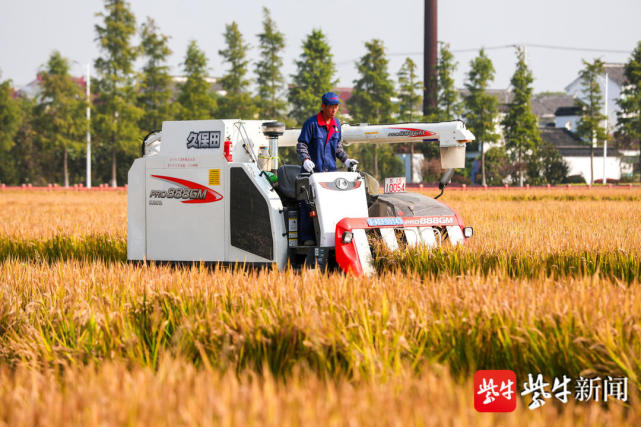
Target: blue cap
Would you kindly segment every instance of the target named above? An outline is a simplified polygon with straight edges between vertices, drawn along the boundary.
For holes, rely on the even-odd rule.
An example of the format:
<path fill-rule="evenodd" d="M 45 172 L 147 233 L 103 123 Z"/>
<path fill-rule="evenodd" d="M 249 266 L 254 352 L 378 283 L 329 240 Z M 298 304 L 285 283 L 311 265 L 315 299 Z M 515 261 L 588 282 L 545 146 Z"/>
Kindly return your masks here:
<path fill-rule="evenodd" d="M 327 105 L 336 105 L 340 104 L 340 100 L 337 94 L 333 92 L 326 92 L 322 97 L 322 104 Z"/>

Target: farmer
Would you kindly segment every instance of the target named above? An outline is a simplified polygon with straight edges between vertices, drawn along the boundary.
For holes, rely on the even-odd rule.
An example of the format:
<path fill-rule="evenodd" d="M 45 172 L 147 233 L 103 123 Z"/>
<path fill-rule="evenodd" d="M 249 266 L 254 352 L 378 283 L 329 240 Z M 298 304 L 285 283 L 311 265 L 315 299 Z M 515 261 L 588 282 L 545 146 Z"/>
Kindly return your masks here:
<path fill-rule="evenodd" d="M 328 92 L 321 97 L 321 112 L 307 119 L 302 128 L 298 139 L 297 150 L 298 157 L 302 164 L 301 172 L 328 172 L 337 171 L 336 158 L 340 159 L 348 169 L 359 163 L 355 159 L 349 159 L 341 144 L 341 126 L 339 120 L 335 118 L 340 102 L 338 95 L 332 92 Z M 310 246 L 314 244 L 313 229 L 313 224 L 309 214 L 309 206 L 304 202 L 301 206 L 301 239 L 304 245 Z"/>

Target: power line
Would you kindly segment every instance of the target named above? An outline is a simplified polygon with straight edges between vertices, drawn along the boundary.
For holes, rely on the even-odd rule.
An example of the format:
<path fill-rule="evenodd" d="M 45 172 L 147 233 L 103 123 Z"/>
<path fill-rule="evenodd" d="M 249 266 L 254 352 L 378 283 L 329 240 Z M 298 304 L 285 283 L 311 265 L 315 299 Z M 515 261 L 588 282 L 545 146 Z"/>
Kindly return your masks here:
<path fill-rule="evenodd" d="M 451 52 L 454 53 L 474 52 L 478 52 L 480 49 L 489 50 L 510 49 L 514 48 L 519 45 L 513 44 L 510 44 L 506 45 L 493 46 L 485 47 L 483 46 L 479 48 L 456 49 L 452 49 Z"/>
<path fill-rule="evenodd" d="M 557 50 L 586 52 L 607 53 L 624 54 L 628 54 L 632 51 L 617 49 L 608 49 L 588 48 L 567 46 L 563 46 L 540 44 L 505 44 L 507 45 L 486 46 L 474 48 L 454 49 L 451 50 L 452 53 L 460 53 L 477 52 L 482 48 L 486 50 L 512 49 L 518 46 L 524 46 L 528 48 L 535 48 Z M 414 56 L 423 55 L 422 51 L 417 52 L 406 52 L 390 53 L 386 56 Z M 349 60 L 341 61 L 336 63 L 337 66 L 351 64 L 359 58 Z"/>
<path fill-rule="evenodd" d="M 632 52 L 630 50 L 612 49 L 607 49 L 585 48 L 577 47 L 559 46 L 539 44 L 525 44 L 526 47 L 530 47 L 539 48 L 559 50 L 580 51 L 590 52 L 609 53 L 615 53 L 628 54 Z"/>
<path fill-rule="evenodd" d="M 508 45 L 482 47 L 486 50 L 492 50 L 508 48 L 514 48 L 518 46 L 523 46 L 529 48 L 537 48 L 557 50 L 590 52 L 607 53 L 618 53 L 627 54 L 631 52 L 629 50 L 611 49 L 588 48 L 580 47 L 563 46 L 540 44 L 512 44 Z M 474 52 L 479 50 L 482 48 L 470 48 L 466 49 L 452 49 L 452 53 Z"/>

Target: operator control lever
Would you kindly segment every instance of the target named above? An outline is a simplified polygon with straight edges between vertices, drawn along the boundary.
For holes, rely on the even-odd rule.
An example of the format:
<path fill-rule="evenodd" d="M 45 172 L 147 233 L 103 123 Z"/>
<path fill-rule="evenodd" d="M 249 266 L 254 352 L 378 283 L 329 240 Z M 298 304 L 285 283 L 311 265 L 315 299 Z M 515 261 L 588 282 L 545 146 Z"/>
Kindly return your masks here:
<path fill-rule="evenodd" d="M 346 169 L 350 172 L 357 172 L 358 170 L 359 162 L 354 160 L 352 164 Z"/>

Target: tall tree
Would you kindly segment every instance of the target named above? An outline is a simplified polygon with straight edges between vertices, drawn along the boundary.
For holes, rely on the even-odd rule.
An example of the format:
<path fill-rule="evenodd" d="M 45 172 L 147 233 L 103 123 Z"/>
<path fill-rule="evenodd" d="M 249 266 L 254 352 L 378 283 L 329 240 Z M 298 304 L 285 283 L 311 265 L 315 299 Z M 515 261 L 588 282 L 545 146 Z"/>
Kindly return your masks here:
<path fill-rule="evenodd" d="M 422 106 L 422 92 L 424 88 L 422 80 L 421 82 L 417 73 L 417 66 L 412 59 L 407 57 L 397 74 L 399 87 L 398 95 L 399 101 L 399 118 L 401 121 L 412 122 L 421 116 L 420 110 Z"/>
<path fill-rule="evenodd" d="M 550 141 L 542 141 L 538 148 L 531 157 L 531 161 L 527 163 L 528 175 L 532 184 L 536 185 L 544 183 L 557 184 L 564 182 L 569 172 L 569 167 L 555 146 Z"/>
<path fill-rule="evenodd" d="M 18 101 L 14 97 L 14 91 L 10 79 L 0 83 L 0 178 L 0 182 L 6 183 L 10 182 L 17 171 L 8 152 L 15 146 L 15 139 L 16 134 L 21 127 L 22 119 L 21 109 Z"/>
<path fill-rule="evenodd" d="M 375 39 L 364 44 L 367 51 L 356 65 L 360 76 L 354 82 L 354 88 L 349 103 L 350 113 L 356 121 L 375 123 L 390 121 L 395 108 L 392 98 L 395 94 L 394 86 L 388 71 L 388 61 L 385 55 L 384 47 L 381 40 Z"/>
<path fill-rule="evenodd" d="M 527 172 L 527 161 L 533 161 L 538 165 L 536 153 L 541 144 L 541 138 L 538 130 L 536 117 L 533 113 L 531 102 L 533 77 L 525 61 L 525 52 L 520 46 L 517 50 L 517 58 L 516 69 L 511 79 L 511 91 L 513 95 L 512 101 L 509 105 L 507 113 L 503 121 L 506 148 L 509 156 L 518 174 L 520 187 L 524 186 L 524 176 Z"/>
<path fill-rule="evenodd" d="M 582 109 L 581 117 L 576 132 L 578 136 L 589 142 L 590 146 L 590 183 L 594 183 L 594 149 L 599 141 L 604 141 L 607 137 L 607 131 L 601 124 L 606 118 L 602 111 L 603 105 L 601 90 L 598 79 L 604 72 L 604 62 L 600 59 L 595 59 L 592 63 L 583 60 L 584 67 L 579 74 L 583 91 L 582 98 L 577 97 L 576 102 Z"/>
<path fill-rule="evenodd" d="M 14 98 L 14 91 L 12 87 L 11 80 L 5 80 L 0 85 L 0 129 L 3 129 L 0 133 L 0 150 L 5 151 L 10 149 L 14 144 L 13 139 L 20 126 L 20 107 L 18 103 Z"/>
<path fill-rule="evenodd" d="M 303 51 L 298 61 L 296 61 L 297 71 L 292 77 L 292 86 L 289 91 L 288 100 L 292 107 L 291 116 L 301 125 L 310 115 L 319 110 L 320 104 L 320 97 L 325 93 L 332 90 L 337 82 L 335 78 L 335 67 L 329 45 L 324 34 L 318 29 L 314 29 L 304 41 L 302 47 Z"/>
<path fill-rule="evenodd" d="M 219 50 L 219 54 L 223 57 L 224 61 L 229 65 L 229 68 L 221 80 L 221 84 L 226 94 L 220 101 L 220 106 L 219 115 L 223 118 L 238 118 L 249 119 L 254 118 L 256 111 L 256 105 L 249 92 L 249 80 L 244 76 L 247 74 L 249 61 L 246 58 L 246 53 L 250 46 L 245 43 L 236 22 L 226 25 L 224 36 L 227 49 Z"/>
<path fill-rule="evenodd" d="M 501 146 L 496 146 L 487 150 L 485 159 L 487 168 L 486 177 L 488 185 L 495 186 L 499 186 L 506 183 L 506 177 L 510 176 L 514 176 L 515 172 L 513 165 L 511 163 L 505 147 Z"/>
<path fill-rule="evenodd" d="M 19 172 L 16 178 L 19 183 L 31 183 L 37 185 L 42 185 L 51 182 L 51 165 L 55 164 L 55 159 L 52 155 L 51 151 L 46 149 L 42 144 L 42 139 L 39 132 L 35 127 L 35 119 L 36 101 L 27 97 L 19 99 L 23 119 L 22 124 L 15 137 L 15 144 L 11 153 Z"/>
<path fill-rule="evenodd" d="M 143 111 L 136 106 L 136 93 L 134 85 L 134 64 L 139 50 L 131 44 L 131 38 L 136 34 L 136 21 L 128 2 L 121 0 L 105 0 L 105 11 L 97 14 L 103 20 L 102 24 L 95 25 L 97 39 L 102 56 L 96 59 L 94 65 L 98 72 L 96 108 L 95 121 L 95 135 L 99 136 L 99 142 L 111 156 L 111 186 L 117 186 L 117 155 L 123 155 L 127 158 L 133 157 L 137 151 L 140 130 L 137 125 Z M 121 176 L 125 176 L 126 171 L 124 168 Z"/>
<path fill-rule="evenodd" d="M 484 49 L 481 49 L 478 56 L 470 62 L 470 67 L 465 84 L 468 93 L 465 97 L 465 117 L 467 121 L 467 125 L 474 134 L 479 144 L 481 155 L 481 165 L 482 185 L 486 185 L 485 160 L 484 143 L 497 141 L 499 136 L 496 131 L 496 127 L 495 120 L 498 114 L 498 102 L 496 98 L 486 92 L 489 84 L 493 79 L 495 71 L 492 62 L 486 55 Z"/>
<path fill-rule="evenodd" d="M 388 71 L 388 63 L 382 41 L 375 39 L 365 43 L 366 53 L 356 65 L 360 77 L 354 81 L 354 89 L 348 103 L 351 114 L 357 122 L 367 122 L 372 124 L 390 122 L 397 106 L 391 101 L 395 94 L 394 86 Z M 359 147 L 363 160 L 368 158 L 363 155 L 363 151 L 372 151 L 373 172 L 374 176 L 379 177 L 379 151 L 387 157 L 387 161 L 394 161 L 395 157 L 391 153 L 391 147 L 379 147 L 375 143 L 374 145 Z"/>
<path fill-rule="evenodd" d="M 52 181 L 47 179 L 49 167 L 54 160 L 41 144 L 39 133 L 34 127 L 34 112 L 36 108 L 36 101 L 28 97 L 15 97 L 14 101 L 19 107 L 20 125 L 13 137 L 13 146 L 5 155 L 0 155 L 0 164 L 2 176 L 0 181 L 16 185 L 22 183 L 45 184 Z"/>
<path fill-rule="evenodd" d="M 142 55 L 147 60 L 143 67 L 138 98 L 138 104 L 144 112 L 139 127 L 146 132 L 161 128 L 163 120 L 171 120 L 170 101 L 172 96 L 171 85 L 171 78 L 167 64 L 167 58 L 172 52 L 168 46 L 168 37 L 160 33 L 158 28 L 153 19 L 148 18 L 141 28 L 141 45 Z"/>
<path fill-rule="evenodd" d="M 439 110 L 438 121 L 451 121 L 460 118 L 463 112 L 463 107 L 458 98 L 458 92 L 455 87 L 455 83 L 453 75 L 457 68 L 457 64 L 452 53 L 449 48 L 449 44 L 441 42 L 439 56 L 437 65 L 438 81 L 438 104 Z"/>
<path fill-rule="evenodd" d="M 216 116 L 217 104 L 216 99 L 212 93 L 209 82 L 207 80 L 208 76 L 207 59 L 204 52 L 199 48 L 195 40 L 191 40 L 189 44 L 183 64 L 183 68 L 186 78 L 184 83 L 180 85 L 178 94 L 175 106 L 176 110 L 174 114 L 179 120 L 200 120 L 211 119 Z"/>
<path fill-rule="evenodd" d="M 282 72 L 283 64 L 282 53 L 285 46 L 285 41 L 284 34 L 277 29 L 276 24 L 271 17 L 269 9 L 264 6 L 263 32 L 257 35 L 259 39 L 260 59 L 256 65 L 255 71 L 257 76 L 259 102 L 258 107 L 261 113 L 261 117 L 279 119 L 282 117 L 286 104 L 283 98 L 285 82 Z"/>
<path fill-rule="evenodd" d="M 57 51 L 53 51 L 44 70 L 41 74 L 41 92 L 38 97 L 38 104 L 36 108 L 36 126 L 45 147 L 49 150 L 62 150 L 63 170 L 63 179 L 65 188 L 69 186 L 69 171 L 68 164 L 70 151 L 75 152 L 81 151 L 84 145 L 83 138 L 87 124 L 85 115 L 86 103 L 82 87 L 69 74 L 69 62 Z"/>
<path fill-rule="evenodd" d="M 617 114 L 617 123 L 616 136 L 622 139 L 627 144 L 638 143 L 640 150 L 639 165 L 640 179 L 641 177 L 641 41 L 639 41 L 629 60 L 625 65 L 624 74 L 627 80 L 618 102 L 620 110 Z"/>

